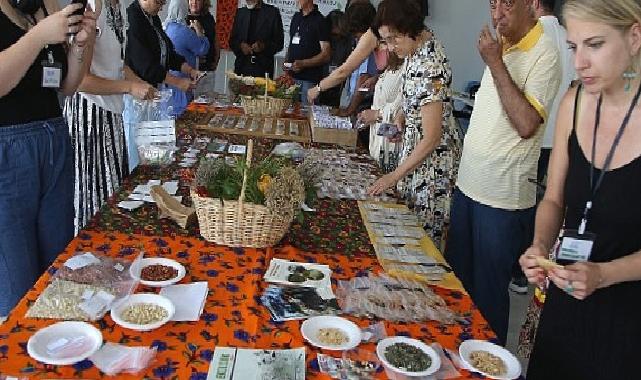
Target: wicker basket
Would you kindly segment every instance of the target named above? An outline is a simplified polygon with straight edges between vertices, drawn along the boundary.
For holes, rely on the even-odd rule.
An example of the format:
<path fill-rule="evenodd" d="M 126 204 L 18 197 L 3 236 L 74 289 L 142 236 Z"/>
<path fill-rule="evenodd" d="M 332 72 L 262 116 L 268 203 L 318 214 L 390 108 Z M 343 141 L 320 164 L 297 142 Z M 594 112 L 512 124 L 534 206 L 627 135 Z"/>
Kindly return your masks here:
<path fill-rule="evenodd" d="M 280 115 L 284 109 L 288 108 L 292 104 L 292 99 L 285 99 L 275 98 L 271 96 L 259 96 L 253 97 L 245 95 L 240 95 L 241 106 L 244 110 L 245 114 L 251 115 L 270 116 L 276 117 Z"/>
<path fill-rule="evenodd" d="M 286 213 L 282 215 L 273 214 L 266 206 L 244 202 L 247 176 L 247 168 L 244 174 L 240 196 L 238 201 L 223 201 L 217 198 L 201 197 L 192 189 L 191 194 L 199 223 L 201 234 L 206 240 L 231 247 L 245 247 L 260 248 L 271 247 L 280 241 L 288 230 L 293 219 L 293 213 Z M 248 142 L 247 163 L 251 165 L 253 145 L 251 138 Z"/>

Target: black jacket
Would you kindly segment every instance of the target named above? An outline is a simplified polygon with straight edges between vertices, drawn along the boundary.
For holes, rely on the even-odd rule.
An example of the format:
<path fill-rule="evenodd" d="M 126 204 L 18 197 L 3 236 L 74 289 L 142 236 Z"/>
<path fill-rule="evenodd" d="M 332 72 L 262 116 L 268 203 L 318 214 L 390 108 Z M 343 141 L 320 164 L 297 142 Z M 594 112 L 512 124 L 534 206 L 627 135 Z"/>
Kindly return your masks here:
<path fill-rule="evenodd" d="M 265 3 L 261 3 L 256 22 L 257 38 L 265 44 L 265 49 L 260 53 L 256 54 L 255 64 L 251 65 L 251 56 L 245 56 L 242 52 L 240 46 L 242 42 L 247 42 L 248 38 L 250 22 L 250 10 L 245 7 L 238 9 L 235 17 L 232 31 L 229 42 L 230 47 L 236 56 L 235 65 L 235 73 L 245 75 L 263 76 L 266 71 L 272 77 L 274 70 L 274 55 L 281 51 L 284 46 L 284 35 L 282 21 L 279 10 L 275 7 Z"/>
<path fill-rule="evenodd" d="M 157 34 L 146 15 L 140 6 L 138 0 L 134 0 L 132 4 L 127 8 L 127 14 L 129 26 L 127 33 L 127 43 L 125 55 L 125 62 L 132 70 L 137 75 L 143 80 L 155 86 L 164 81 L 168 70 L 174 70 L 179 71 L 185 59 L 175 51 L 174 47 L 171 41 L 164 31 L 159 16 L 152 16 L 152 21 L 159 31 L 167 46 L 167 67 L 163 67 L 161 63 L 161 54 L 160 45 Z"/>

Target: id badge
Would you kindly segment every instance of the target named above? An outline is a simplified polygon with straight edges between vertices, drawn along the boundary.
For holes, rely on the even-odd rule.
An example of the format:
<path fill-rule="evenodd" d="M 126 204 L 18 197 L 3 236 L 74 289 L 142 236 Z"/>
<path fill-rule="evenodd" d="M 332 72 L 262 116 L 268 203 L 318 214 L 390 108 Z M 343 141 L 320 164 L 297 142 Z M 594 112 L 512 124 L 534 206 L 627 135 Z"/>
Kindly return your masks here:
<path fill-rule="evenodd" d="M 577 230 L 566 230 L 563 235 L 560 248 L 558 253 L 557 260 L 559 261 L 584 262 L 589 261 L 596 236 L 595 234 L 588 232 L 580 235 Z"/>
<path fill-rule="evenodd" d="M 300 44 L 300 37 L 297 33 L 292 39 L 292 44 L 296 45 Z"/>
<path fill-rule="evenodd" d="M 55 62 L 51 63 L 48 61 L 42 61 L 43 72 L 42 75 L 42 88 L 60 88 L 61 80 L 61 76 L 62 70 L 60 64 Z"/>

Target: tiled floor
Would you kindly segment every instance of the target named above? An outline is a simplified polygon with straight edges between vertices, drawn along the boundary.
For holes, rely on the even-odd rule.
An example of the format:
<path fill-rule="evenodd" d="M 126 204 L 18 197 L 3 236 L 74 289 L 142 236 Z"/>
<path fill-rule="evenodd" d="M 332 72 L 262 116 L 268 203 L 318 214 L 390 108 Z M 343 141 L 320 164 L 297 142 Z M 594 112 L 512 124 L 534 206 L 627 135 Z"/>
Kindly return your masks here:
<path fill-rule="evenodd" d="M 511 302 L 510 307 L 510 318 L 507 342 L 506 348 L 517 356 L 521 362 L 523 369 L 523 374 L 524 376 L 527 369 L 528 362 L 516 354 L 520 330 L 525 318 L 526 312 L 533 295 L 533 288 L 531 287 L 527 295 L 519 295 L 510 291 L 510 298 Z"/>

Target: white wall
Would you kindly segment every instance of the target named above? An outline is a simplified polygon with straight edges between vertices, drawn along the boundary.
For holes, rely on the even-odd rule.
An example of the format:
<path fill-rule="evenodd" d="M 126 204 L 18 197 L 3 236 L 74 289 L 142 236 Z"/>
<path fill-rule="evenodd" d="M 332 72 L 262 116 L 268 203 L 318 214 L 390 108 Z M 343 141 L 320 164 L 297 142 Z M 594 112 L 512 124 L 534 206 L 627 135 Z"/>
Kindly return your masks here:
<path fill-rule="evenodd" d="M 458 91 L 463 90 L 467 82 L 473 80 L 480 81 L 485 66 L 477 50 L 477 43 L 479 34 L 484 24 L 491 24 L 489 9 L 489 2 L 485 0 L 429 0 L 429 16 L 426 23 L 432 28 L 445 47 L 453 72 L 453 88 Z"/>
<path fill-rule="evenodd" d="M 453 70 L 453 88 L 458 91 L 463 90 L 467 82 L 473 80 L 480 80 L 485 66 L 478 53 L 477 42 L 480 31 L 484 24 L 490 24 L 489 5 L 488 0 L 429 0 L 429 15 L 426 21 L 427 25 L 433 30 L 444 46 Z M 371 0 L 377 7 L 381 0 Z"/>

